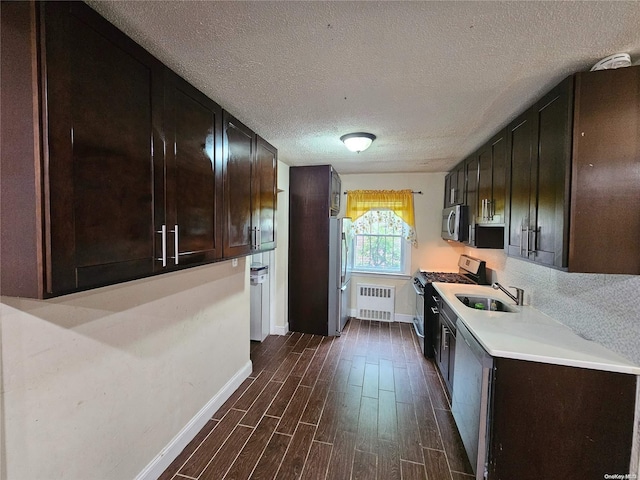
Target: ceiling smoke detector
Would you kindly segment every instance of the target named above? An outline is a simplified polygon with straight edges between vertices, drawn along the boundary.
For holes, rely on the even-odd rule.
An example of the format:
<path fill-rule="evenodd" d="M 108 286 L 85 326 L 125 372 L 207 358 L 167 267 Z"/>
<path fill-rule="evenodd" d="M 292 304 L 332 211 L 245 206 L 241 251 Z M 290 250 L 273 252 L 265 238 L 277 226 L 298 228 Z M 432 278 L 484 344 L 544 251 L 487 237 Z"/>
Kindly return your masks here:
<path fill-rule="evenodd" d="M 618 53 L 609 56 L 601 60 L 594 65 L 591 69 L 591 71 L 603 70 L 610 69 L 615 69 L 623 67 L 627 67 L 631 65 L 630 55 L 626 53 Z"/>

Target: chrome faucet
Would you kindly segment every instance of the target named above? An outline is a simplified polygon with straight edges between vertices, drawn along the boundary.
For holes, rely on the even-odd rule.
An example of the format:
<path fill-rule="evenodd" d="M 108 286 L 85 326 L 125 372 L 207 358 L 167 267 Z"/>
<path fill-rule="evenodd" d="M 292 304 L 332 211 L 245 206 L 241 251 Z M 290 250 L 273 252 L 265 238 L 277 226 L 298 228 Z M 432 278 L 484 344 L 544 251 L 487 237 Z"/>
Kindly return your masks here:
<path fill-rule="evenodd" d="M 514 288 L 516 291 L 516 296 L 512 295 L 508 290 L 499 283 L 496 282 L 492 284 L 492 288 L 497 290 L 498 289 L 502 290 L 508 296 L 520 306 L 523 305 L 524 295 L 524 290 L 517 287 L 511 286 L 508 288 Z"/>

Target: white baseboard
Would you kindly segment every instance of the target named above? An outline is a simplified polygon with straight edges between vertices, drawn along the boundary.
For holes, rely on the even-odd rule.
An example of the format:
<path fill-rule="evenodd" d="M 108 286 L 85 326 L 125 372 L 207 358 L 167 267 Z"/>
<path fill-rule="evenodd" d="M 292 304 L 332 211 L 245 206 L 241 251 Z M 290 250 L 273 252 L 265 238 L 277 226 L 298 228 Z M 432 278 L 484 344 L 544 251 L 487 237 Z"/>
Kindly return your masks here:
<path fill-rule="evenodd" d="M 402 314 L 395 314 L 394 317 L 394 321 L 396 322 L 409 323 L 413 323 L 413 317 L 412 315 Z M 352 317 L 357 318 L 357 309 L 350 309 L 348 314 Z"/>
<path fill-rule="evenodd" d="M 277 326 L 279 325 L 274 326 L 271 333 L 275 335 L 286 335 L 289 331 L 289 326 L 287 322 L 284 326 Z"/>
<path fill-rule="evenodd" d="M 148 465 L 135 477 L 135 480 L 156 480 L 168 467 L 211 418 L 214 414 L 231 395 L 252 372 L 252 364 L 249 360 L 225 385 L 222 389 L 211 398 L 207 403 Z"/>
<path fill-rule="evenodd" d="M 402 314 L 395 314 L 394 319 L 395 322 L 409 323 L 413 323 L 413 317 L 412 315 Z"/>

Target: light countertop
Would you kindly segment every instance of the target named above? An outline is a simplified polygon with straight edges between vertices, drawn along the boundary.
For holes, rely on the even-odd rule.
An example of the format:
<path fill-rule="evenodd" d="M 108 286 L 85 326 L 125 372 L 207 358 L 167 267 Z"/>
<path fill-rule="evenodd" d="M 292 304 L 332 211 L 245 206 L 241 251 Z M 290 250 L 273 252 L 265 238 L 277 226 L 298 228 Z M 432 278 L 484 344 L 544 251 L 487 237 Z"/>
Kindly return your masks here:
<path fill-rule="evenodd" d="M 487 352 L 492 356 L 623 373 L 640 375 L 640 367 L 595 342 L 584 339 L 576 334 L 568 327 L 530 306 L 518 306 L 504 293 L 489 286 L 470 285 L 435 282 L 434 286 L 441 296 L 449 305 Z M 517 312 L 506 312 L 479 310 L 467 307 L 455 295 L 462 294 L 473 296 L 484 296 L 499 300 L 513 308 Z"/>

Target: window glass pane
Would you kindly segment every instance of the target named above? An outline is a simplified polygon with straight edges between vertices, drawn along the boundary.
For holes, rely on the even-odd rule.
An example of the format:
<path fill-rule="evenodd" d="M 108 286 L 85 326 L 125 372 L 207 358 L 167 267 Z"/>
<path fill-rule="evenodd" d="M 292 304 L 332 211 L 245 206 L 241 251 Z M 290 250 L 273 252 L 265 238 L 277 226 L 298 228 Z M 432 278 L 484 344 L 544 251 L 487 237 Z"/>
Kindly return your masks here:
<path fill-rule="evenodd" d="M 354 270 L 387 273 L 404 273 L 405 258 L 406 250 L 408 244 L 403 235 L 404 222 L 391 211 L 370 211 L 355 222 L 354 249 Z"/>

